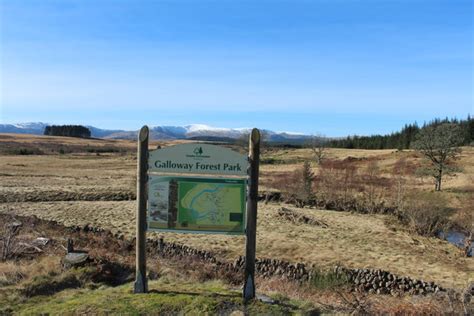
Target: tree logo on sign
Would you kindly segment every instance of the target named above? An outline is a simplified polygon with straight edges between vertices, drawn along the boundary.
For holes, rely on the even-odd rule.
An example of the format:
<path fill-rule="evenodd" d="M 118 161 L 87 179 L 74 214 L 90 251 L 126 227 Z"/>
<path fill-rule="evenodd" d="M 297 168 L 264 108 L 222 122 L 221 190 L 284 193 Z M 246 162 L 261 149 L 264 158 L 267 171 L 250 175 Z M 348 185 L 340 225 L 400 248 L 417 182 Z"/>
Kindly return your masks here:
<path fill-rule="evenodd" d="M 197 156 L 201 156 L 203 153 L 202 147 L 196 147 L 193 152 L 195 152 L 193 153 Z"/>

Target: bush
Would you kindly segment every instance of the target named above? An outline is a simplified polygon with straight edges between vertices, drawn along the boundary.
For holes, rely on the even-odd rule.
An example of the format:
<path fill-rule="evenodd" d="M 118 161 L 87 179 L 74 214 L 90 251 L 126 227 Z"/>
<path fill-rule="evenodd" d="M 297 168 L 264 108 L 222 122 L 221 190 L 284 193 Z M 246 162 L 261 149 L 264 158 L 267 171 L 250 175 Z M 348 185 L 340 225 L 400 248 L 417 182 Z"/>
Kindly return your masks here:
<path fill-rule="evenodd" d="M 308 161 L 305 161 L 301 167 L 296 169 L 293 173 L 287 174 L 273 182 L 272 185 L 276 188 L 281 192 L 282 192 L 288 202 L 293 203 L 298 207 L 304 207 L 305 205 L 309 205 L 312 200 L 314 200 L 313 183 L 315 176 Z"/>
<path fill-rule="evenodd" d="M 11 154 L 16 155 L 40 155 L 45 154 L 40 149 L 36 148 L 17 148 L 19 149 L 15 149 L 11 150 Z"/>
<path fill-rule="evenodd" d="M 90 147 L 85 150 L 89 153 L 94 153 L 98 154 L 103 153 L 118 153 L 123 152 L 120 148 L 112 147 L 104 147 L 90 148 Z"/>
<path fill-rule="evenodd" d="M 474 212 L 473 208 L 474 202 L 474 195 L 471 190 L 474 190 L 474 186 L 469 186 L 464 188 L 469 193 L 461 200 L 462 204 L 461 208 L 457 213 L 453 220 L 455 227 L 456 225 L 456 229 L 466 233 L 466 235 L 474 235 Z"/>
<path fill-rule="evenodd" d="M 271 157 L 267 157 L 269 158 L 262 158 L 260 162 L 262 164 L 271 164 L 271 165 L 275 164 L 282 163 L 282 161 Z"/>
<path fill-rule="evenodd" d="M 405 208 L 402 210 L 398 210 L 401 221 L 409 227 L 413 231 L 421 235 L 428 236 L 436 236 L 437 232 L 449 230 L 451 223 L 450 217 L 453 212 L 451 208 L 447 207 L 447 202 L 446 198 L 438 193 L 432 192 L 415 192 L 407 195 L 407 200 Z"/>
<path fill-rule="evenodd" d="M 342 204 L 346 205 L 348 201 L 355 199 L 357 192 L 363 192 L 363 187 L 359 178 L 357 167 L 350 161 L 338 161 L 326 159 L 321 165 L 318 176 L 316 178 L 316 184 L 318 199 L 326 201 L 336 202 L 336 204 Z"/>

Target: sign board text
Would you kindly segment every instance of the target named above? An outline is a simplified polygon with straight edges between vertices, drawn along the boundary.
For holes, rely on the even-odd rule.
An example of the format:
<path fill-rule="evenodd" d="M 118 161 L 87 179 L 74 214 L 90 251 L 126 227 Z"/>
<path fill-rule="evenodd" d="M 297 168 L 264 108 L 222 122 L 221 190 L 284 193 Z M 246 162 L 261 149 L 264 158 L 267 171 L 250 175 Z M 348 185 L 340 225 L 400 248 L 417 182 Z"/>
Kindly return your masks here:
<path fill-rule="evenodd" d="M 193 143 L 195 144 L 181 144 L 152 151 L 150 151 L 148 171 L 152 172 L 165 173 L 207 174 L 211 174 L 247 177 L 248 160 L 247 156 L 238 153 L 228 148 L 220 146 L 205 144 Z"/>

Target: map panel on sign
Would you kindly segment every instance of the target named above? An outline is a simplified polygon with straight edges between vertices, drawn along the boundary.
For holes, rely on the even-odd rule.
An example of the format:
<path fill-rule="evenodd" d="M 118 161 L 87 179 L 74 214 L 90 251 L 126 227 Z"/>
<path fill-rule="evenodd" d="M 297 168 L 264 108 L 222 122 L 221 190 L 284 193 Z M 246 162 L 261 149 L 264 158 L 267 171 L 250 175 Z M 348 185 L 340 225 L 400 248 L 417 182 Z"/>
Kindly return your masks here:
<path fill-rule="evenodd" d="M 245 214 L 245 196 L 246 182 L 242 179 L 220 179 L 168 177 L 152 176 L 149 187 L 149 203 L 148 228 L 153 229 L 174 231 L 228 233 L 238 234 L 244 232 Z"/>

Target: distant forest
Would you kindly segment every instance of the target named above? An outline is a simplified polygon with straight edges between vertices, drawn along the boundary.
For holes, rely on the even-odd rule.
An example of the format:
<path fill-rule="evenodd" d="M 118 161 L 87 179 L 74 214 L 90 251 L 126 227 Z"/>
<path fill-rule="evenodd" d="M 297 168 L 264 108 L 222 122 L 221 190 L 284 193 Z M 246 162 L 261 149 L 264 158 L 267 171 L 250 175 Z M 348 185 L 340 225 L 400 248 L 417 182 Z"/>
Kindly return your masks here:
<path fill-rule="evenodd" d="M 79 125 L 54 125 L 50 126 L 47 126 L 44 131 L 44 135 L 55 136 L 66 136 L 70 137 L 89 138 L 91 137 L 91 130 L 86 127 Z"/>
<path fill-rule="evenodd" d="M 416 134 L 422 129 L 429 126 L 434 126 L 446 123 L 452 123 L 460 126 L 463 131 L 464 138 L 462 141 L 462 145 L 469 145 L 474 143 L 474 118 L 471 118 L 469 114 L 466 119 L 435 119 L 427 123 L 424 123 L 422 127 L 419 127 L 417 123 L 409 124 L 405 125 L 399 132 L 396 132 L 386 135 L 358 136 L 356 135 L 341 139 L 335 139 L 331 140 L 326 143 L 326 147 L 357 149 L 406 149 L 410 148 L 411 143 L 414 139 Z"/>

